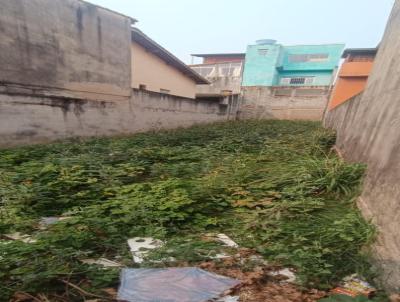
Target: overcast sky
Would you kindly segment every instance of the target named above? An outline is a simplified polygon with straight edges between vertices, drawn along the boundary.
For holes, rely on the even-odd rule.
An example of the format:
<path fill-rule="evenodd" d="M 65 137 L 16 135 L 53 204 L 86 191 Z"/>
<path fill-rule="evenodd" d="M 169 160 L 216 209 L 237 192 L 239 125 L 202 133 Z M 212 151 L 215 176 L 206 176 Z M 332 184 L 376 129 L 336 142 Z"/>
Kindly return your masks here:
<path fill-rule="evenodd" d="M 187 63 L 190 63 L 190 53 L 228 52 L 245 52 L 247 44 L 252 44 L 255 40 L 265 38 L 272 38 L 285 45 L 302 44 L 345 43 L 347 47 L 374 47 L 380 42 L 390 11 L 395 0 L 89 0 L 89 2 L 97 4 L 130 16 L 139 20 L 137 26 L 153 39 Z"/>

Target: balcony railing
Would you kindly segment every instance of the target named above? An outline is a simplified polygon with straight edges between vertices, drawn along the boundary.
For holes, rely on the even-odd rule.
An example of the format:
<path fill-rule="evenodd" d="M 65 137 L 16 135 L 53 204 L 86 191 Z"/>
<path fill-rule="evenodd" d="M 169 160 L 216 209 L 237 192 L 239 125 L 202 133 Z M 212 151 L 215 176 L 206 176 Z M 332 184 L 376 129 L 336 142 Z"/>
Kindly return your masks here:
<path fill-rule="evenodd" d="M 241 77 L 242 71 L 243 63 L 239 62 L 234 62 L 230 63 L 225 63 L 207 64 L 195 65 L 191 66 L 192 69 L 201 75 L 206 78 L 210 78 L 233 77 L 237 77 L 237 78 Z"/>

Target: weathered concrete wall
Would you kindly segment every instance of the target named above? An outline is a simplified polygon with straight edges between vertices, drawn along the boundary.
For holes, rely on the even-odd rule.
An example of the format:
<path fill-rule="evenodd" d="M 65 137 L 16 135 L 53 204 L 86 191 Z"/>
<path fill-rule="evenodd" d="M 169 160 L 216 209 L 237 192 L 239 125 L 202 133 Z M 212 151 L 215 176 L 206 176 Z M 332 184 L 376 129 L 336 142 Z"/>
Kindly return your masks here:
<path fill-rule="evenodd" d="M 319 87 L 271 87 L 256 86 L 252 87 L 242 87 L 242 98 L 239 116 L 240 119 L 278 119 L 301 120 L 321 120 L 327 103 L 330 90 L 329 86 Z"/>
<path fill-rule="evenodd" d="M 396 0 L 390 19 L 365 90 L 362 95 L 359 95 L 328 112 L 325 118 L 325 125 L 337 130 L 337 145 L 346 159 L 359 162 L 364 162 L 368 164 L 367 174 L 359 204 L 364 214 L 372 219 L 377 226 L 379 231 L 378 240 L 374 247 L 374 254 L 376 263 L 383 271 L 381 280 L 383 286 L 392 291 L 400 291 L 400 132 L 400 1 Z"/>
<path fill-rule="evenodd" d="M 138 90 L 133 90 L 131 99 L 115 101 L 101 101 L 48 97 L 37 97 L 18 94 L 0 94 L 0 147 L 7 147 L 26 144 L 41 143 L 72 137 L 83 137 L 117 135 L 141 132 L 152 130 L 167 129 L 188 126 L 199 123 L 208 123 L 230 119 L 235 116 L 236 104 L 231 103 L 228 107 L 213 101 L 203 101 Z"/>
<path fill-rule="evenodd" d="M 126 98 L 130 96 L 131 73 L 130 69 L 131 39 L 130 18 L 118 14 L 82 1 L 69 0 L 0 0 L 0 82 L 48 89 L 50 93 L 54 91 L 57 95 L 63 94 L 80 98 L 107 99 L 117 99 Z"/>

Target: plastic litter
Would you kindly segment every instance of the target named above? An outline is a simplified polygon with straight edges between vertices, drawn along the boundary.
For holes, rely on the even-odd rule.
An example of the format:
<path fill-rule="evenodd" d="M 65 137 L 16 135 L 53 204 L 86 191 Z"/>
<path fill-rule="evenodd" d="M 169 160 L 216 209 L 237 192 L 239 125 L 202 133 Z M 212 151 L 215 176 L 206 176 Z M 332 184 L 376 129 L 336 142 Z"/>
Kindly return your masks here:
<path fill-rule="evenodd" d="M 289 269 L 287 268 L 282 269 L 277 271 L 270 272 L 269 275 L 274 276 L 283 276 L 287 278 L 287 279 L 281 281 L 284 282 L 289 283 L 293 283 L 296 281 L 296 277 L 294 273 Z"/>
<path fill-rule="evenodd" d="M 153 263 L 170 263 L 177 262 L 177 259 L 174 257 L 166 257 L 156 260 L 151 260 L 148 262 Z"/>
<path fill-rule="evenodd" d="M 248 259 L 249 260 L 254 263 L 256 264 L 265 266 L 269 265 L 269 262 L 266 260 L 260 255 L 251 255 Z M 245 259 L 241 259 L 241 264 L 243 264 L 245 263 L 247 259 Z"/>
<path fill-rule="evenodd" d="M 345 295 L 353 297 L 361 296 L 362 295 L 368 297 L 369 297 L 377 290 L 367 282 L 361 279 L 357 274 L 353 274 L 344 278 L 339 287 L 336 288 L 332 290 L 332 293 Z"/>
<path fill-rule="evenodd" d="M 148 254 L 149 250 L 155 249 L 161 247 L 164 243 L 160 240 L 149 237 L 136 237 L 131 239 L 130 240 L 129 238 L 127 242 L 130 248 L 131 254 L 132 252 L 134 262 L 137 263 L 141 263 L 144 261 L 144 257 Z"/>
<path fill-rule="evenodd" d="M 226 296 L 217 300 L 215 301 L 218 302 L 238 302 L 240 297 L 238 296 Z"/>
<path fill-rule="evenodd" d="M 121 276 L 121 284 L 118 293 L 118 299 L 131 302 L 183 302 L 204 302 L 221 297 L 226 291 L 240 284 L 238 280 L 233 279 L 208 272 L 198 268 L 192 268 L 187 268 L 144 269 L 122 269 Z"/>
<path fill-rule="evenodd" d="M 223 259 L 232 258 L 232 256 L 225 253 L 220 253 L 216 254 L 213 256 L 208 257 L 211 259 L 218 260 Z"/>
<path fill-rule="evenodd" d="M 15 233 L 9 234 L 5 234 L 4 237 L 10 240 L 17 240 L 21 241 L 25 243 L 34 243 L 38 241 L 32 238 L 30 235 L 22 234 L 18 232 Z"/>
<path fill-rule="evenodd" d="M 92 265 L 93 264 L 102 266 L 106 268 L 111 267 L 122 267 L 122 265 L 121 264 L 111 260 L 109 260 L 105 258 L 101 258 L 97 259 L 84 259 L 80 261 L 83 263 Z"/>
<path fill-rule="evenodd" d="M 56 223 L 60 221 L 66 220 L 72 218 L 70 217 L 42 217 L 40 221 L 40 228 L 43 229 L 44 229 L 48 226 Z"/>
<path fill-rule="evenodd" d="M 239 245 L 231 239 L 231 238 L 224 234 L 220 233 L 221 234 L 217 234 L 217 239 L 221 242 L 226 246 L 237 248 L 239 247 Z"/>

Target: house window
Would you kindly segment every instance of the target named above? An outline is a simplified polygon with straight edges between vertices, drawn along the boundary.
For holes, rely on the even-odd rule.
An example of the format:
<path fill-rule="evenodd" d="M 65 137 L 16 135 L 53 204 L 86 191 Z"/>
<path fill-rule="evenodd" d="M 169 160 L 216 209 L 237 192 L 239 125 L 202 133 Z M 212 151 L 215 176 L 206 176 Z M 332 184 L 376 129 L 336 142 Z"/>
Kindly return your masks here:
<path fill-rule="evenodd" d="M 139 89 L 142 90 L 146 90 L 147 86 L 143 84 L 139 84 Z"/>
<path fill-rule="evenodd" d="M 291 78 L 290 80 L 290 84 L 293 85 L 305 84 L 305 82 L 306 78 L 302 77 L 297 77 L 299 78 Z"/>
<path fill-rule="evenodd" d="M 261 56 L 266 56 L 268 53 L 268 49 L 258 49 L 258 54 Z"/>
<path fill-rule="evenodd" d="M 160 91 L 160 93 L 169 94 L 170 92 L 170 90 L 161 88 Z"/>
<path fill-rule="evenodd" d="M 325 53 L 320 53 L 318 54 L 295 54 L 289 55 L 289 62 L 295 63 L 314 62 L 323 62 L 328 60 L 329 56 L 329 54 Z"/>
<path fill-rule="evenodd" d="M 281 78 L 281 82 L 280 80 L 281 85 L 312 85 L 314 82 L 314 77 L 288 77 L 284 78 Z"/>

